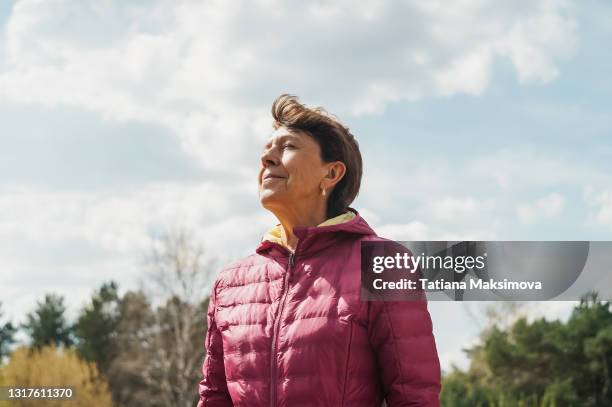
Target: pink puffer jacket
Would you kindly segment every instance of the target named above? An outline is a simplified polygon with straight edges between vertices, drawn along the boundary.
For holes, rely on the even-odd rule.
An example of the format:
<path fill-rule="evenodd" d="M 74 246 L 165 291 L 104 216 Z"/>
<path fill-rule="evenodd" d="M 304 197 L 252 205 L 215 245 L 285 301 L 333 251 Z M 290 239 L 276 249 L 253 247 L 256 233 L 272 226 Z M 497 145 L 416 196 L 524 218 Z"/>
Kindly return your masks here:
<path fill-rule="evenodd" d="M 387 406 L 439 406 L 440 368 L 429 312 L 425 301 L 360 301 L 360 241 L 365 240 L 381 240 L 357 212 L 351 209 L 355 216 L 343 223 L 316 227 L 298 227 L 293 230 L 299 241 L 294 254 L 277 242 L 263 240 L 254 254 L 223 269 L 214 286 L 207 315 L 206 356 L 202 369 L 204 377 L 199 384 L 200 400 L 197 407 L 238 406 L 380 406 L 385 399 Z"/>

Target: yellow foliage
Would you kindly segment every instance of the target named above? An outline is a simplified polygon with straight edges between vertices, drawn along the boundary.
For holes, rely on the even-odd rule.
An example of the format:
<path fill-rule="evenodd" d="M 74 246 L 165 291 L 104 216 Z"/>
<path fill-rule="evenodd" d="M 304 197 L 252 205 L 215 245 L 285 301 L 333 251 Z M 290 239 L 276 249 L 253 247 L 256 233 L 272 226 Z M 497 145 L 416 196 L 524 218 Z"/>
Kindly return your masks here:
<path fill-rule="evenodd" d="M 25 347 L 18 348 L 11 354 L 10 361 L 4 367 L 0 368 L 0 386 L 21 388 L 44 387 L 72 387 L 74 394 L 73 398 L 69 400 L 34 399 L 14 401 L 0 401 L 0 407 L 112 407 L 112 399 L 106 382 L 99 373 L 95 364 L 81 360 L 72 349 L 62 349 L 50 346 L 35 350 Z"/>

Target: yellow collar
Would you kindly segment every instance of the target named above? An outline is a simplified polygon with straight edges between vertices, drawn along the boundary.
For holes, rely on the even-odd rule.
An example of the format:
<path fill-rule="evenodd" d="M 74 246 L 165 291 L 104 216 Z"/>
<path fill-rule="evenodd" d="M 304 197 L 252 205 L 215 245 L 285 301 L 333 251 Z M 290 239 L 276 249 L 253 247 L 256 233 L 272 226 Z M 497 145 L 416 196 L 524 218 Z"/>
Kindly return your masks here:
<path fill-rule="evenodd" d="M 319 227 L 333 225 L 343 223 L 349 221 L 355 217 L 355 213 L 351 211 L 347 211 L 347 212 L 332 218 L 326 220 L 318 225 L 316 226 Z M 283 245 L 281 237 L 281 224 L 279 223 L 272 228 L 267 231 L 261 240 L 263 241 L 267 240 L 273 242 Z"/>

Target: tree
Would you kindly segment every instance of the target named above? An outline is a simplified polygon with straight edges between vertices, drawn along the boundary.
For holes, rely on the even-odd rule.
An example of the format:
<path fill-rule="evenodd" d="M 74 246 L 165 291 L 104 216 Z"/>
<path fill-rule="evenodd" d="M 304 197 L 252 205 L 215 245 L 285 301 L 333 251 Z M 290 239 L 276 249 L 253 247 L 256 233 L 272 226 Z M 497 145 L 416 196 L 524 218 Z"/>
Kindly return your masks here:
<path fill-rule="evenodd" d="M 119 318 L 117 326 L 116 336 L 114 340 L 117 351 L 116 355 L 110 363 L 107 374 L 114 402 L 119 406 L 134 407 L 144 407 L 167 406 L 161 402 L 160 387 L 144 378 L 143 369 L 149 371 L 155 353 L 153 339 L 156 329 L 154 316 L 147 298 L 142 292 L 128 291 L 119 301 Z"/>
<path fill-rule="evenodd" d="M 172 297 L 162 306 L 157 309 L 155 314 L 158 330 L 153 338 L 155 353 L 154 363 L 150 364 L 149 378 L 152 382 L 161 384 L 166 405 L 192 406 L 197 397 L 197 383 L 200 378 L 201 366 L 204 356 L 204 334 L 205 324 L 204 317 L 208 304 L 208 299 L 199 304 L 189 304 L 176 297 Z M 193 320 L 186 320 L 182 315 L 194 315 Z"/>
<path fill-rule="evenodd" d="M 117 291 L 118 288 L 116 282 L 109 282 L 103 284 L 94 294 L 89 304 L 81 310 L 73 329 L 76 340 L 76 348 L 79 356 L 89 361 L 95 362 L 102 373 L 106 374 L 110 364 L 117 354 L 117 345 L 115 340 L 117 335 L 117 328 L 119 321 L 119 299 Z"/>
<path fill-rule="evenodd" d="M 612 405 L 611 373 L 612 361 L 612 312 L 610 302 L 599 300 L 594 293 L 583 297 L 566 323 L 541 319 L 530 322 L 525 318 L 519 318 L 510 325 L 501 328 L 496 325 L 486 329 L 480 343 L 467 350 L 471 363 L 466 373 L 456 368 L 444 377 L 441 399 L 443 406 L 477 405 L 496 406 L 535 406 L 540 407 L 563 406 L 597 406 Z"/>
<path fill-rule="evenodd" d="M 34 349 L 21 346 L 12 353 L 9 363 L 0 370 L 0 386 L 7 386 L 24 388 L 39 387 L 69 387 L 73 389 L 74 398 L 69 401 L 59 399 L 43 401 L 39 399 L 21 400 L 17 402 L 0 401 L 0 407 L 36 407 L 40 406 L 53 407 L 61 407 L 66 405 L 100 407 L 112 407 L 112 401 L 106 382 L 98 372 L 96 365 L 79 359 L 74 350 L 67 348 L 57 348 L 52 345 Z"/>
<path fill-rule="evenodd" d="M 151 338 L 150 348 L 154 351 L 151 361 L 142 372 L 145 381 L 159 386 L 164 405 L 170 405 L 180 407 L 191 407 L 198 398 L 197 387 L 200 374 L 200 366 L 204 358 L 204 347 L 205 317 L 208 301 L 209 286 L 213 262 L 205 260 L 202 247 L 195 244 L 193 238 L 184 230 L 171 230 L 152 242 L 151 255 L 148 260 L 150 270 L 147 275 L 150 282 L 148 286 L 152 297 L 164 300 L 154 313 L 156 330 Z"/>
<path fill-rule="evenodd" d="M 578 395 L 582 397 L 581 404 L 585 406 L 591 406 L 612 405 L 612 395 L 610 384 L 612 378 L 610 370 L 612 363 L 612 348 L 610 338 L 612 327 L 612 318 L 611 303 L 607 301 L 601 301 L 594 292 L 582 298 L 579 305 L 574 309 L 567 325 L 566 333 L 563 338 L 566 355 L 564 366 L 565 371 L 578 379 L 573 382 Z"/>
<path fill-rule="evenodd" d="M 48 345 L 60 345 L 69 346 L 73 343 L 71 330 L 66 321 L 64 315 L 66 310 L 63 297 L 52 294 L 47 294 L 43 302 L 38 302 L 37 307 L 34 312 L 27 314 L 27 322 L 21 326 L 30 335 L 32 347 L 39 348 Z"/>
<path fill-rule="evenodd" d="M 14 336 L 16 329 L 10 321 L 3 324 L 0 323 L 0 365 L 2 362 L 3 358 L 9 354 L 9 348 L 14 342 Z M 1 308 L 2 304 L 0 301 L 0 319 L 3 314 Z"/>
<path fill-rule="evenodd" d="M 201 247 L 197 246 L 187 232 L 174 230 L 152 241 L 151 255 L 147 257 L 145 278 L 147 282 L 142 290 L 126 292 L 122 297 L 118 296 L 116 283 L 107 283 L 94 293 L 90 302 L 82 309 L 74 326 L 77 353 L 87 360 L 96 362 L 107 379 L 113 399 L 117 406 L 128 407 L 192 407 L 198 399 L 197 386 L 201 373 L 200 368 L 204 358 L 204 341 L 211 269 L 209 261 L 205 260 Z"/>

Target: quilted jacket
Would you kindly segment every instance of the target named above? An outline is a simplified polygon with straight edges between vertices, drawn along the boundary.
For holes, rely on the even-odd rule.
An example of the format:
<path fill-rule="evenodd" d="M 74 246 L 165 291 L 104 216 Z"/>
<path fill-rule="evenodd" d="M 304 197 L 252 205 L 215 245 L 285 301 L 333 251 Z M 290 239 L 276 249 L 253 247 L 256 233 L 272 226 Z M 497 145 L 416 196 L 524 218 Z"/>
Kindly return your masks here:
<path fill-rule="evenodd" d="M 199 384 L 199 407 L 244 406 L 381 406 L 386 401 L 386 406 L 439 406 L 440 369 L 430 316 L 425 299 L 417 301 L 360 301 L 360 241 L 365 240 L 381 240 L 354 208 L 349 211 L 316 227 L 295 227 L 294 232 L 299 240 L 294 253 L 279 243 L 280 225 L 271 230 L 258 246 L 255 253 L 224 268 L 214 284 L 207 314 L 206 355 L 202 368 L 203 378 Z"/>

